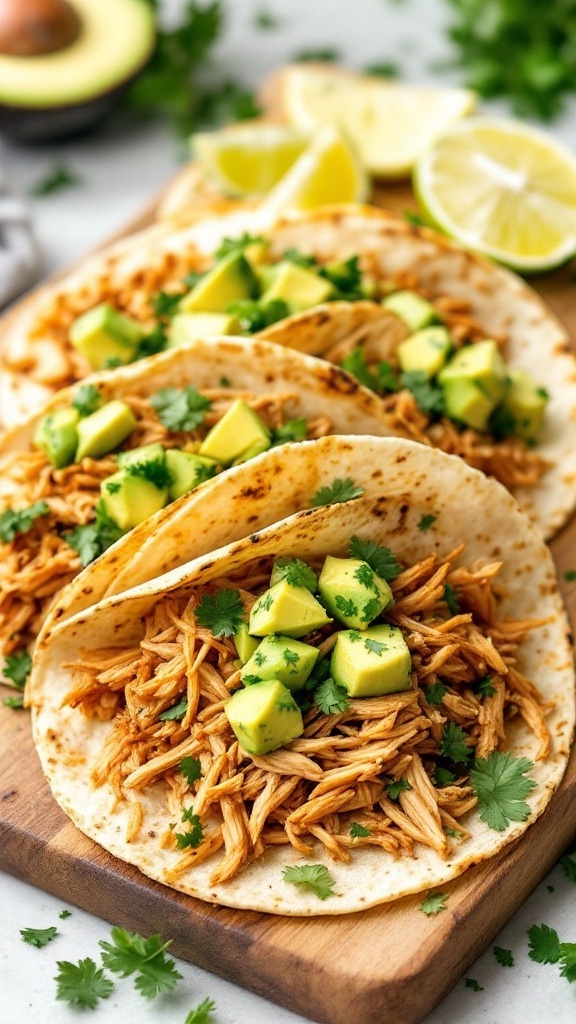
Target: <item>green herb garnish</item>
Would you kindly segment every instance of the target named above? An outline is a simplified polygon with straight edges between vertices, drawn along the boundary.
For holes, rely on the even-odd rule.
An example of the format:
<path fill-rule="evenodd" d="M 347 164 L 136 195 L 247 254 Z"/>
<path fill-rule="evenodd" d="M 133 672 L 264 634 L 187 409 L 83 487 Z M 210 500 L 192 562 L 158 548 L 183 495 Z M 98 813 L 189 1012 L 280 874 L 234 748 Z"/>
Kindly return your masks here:
<path fill-rule="evenodd" d="M 284 869 L 282 877 L 288 883 L 313 891 L 319 899 L 323 900 L 334 894 L 334 888 L 336 883 L 324 865 L 318 864 L 306 864 L 302 865 L 289 866 Z"/>
<path fill-rule="evenodd" d="M 274 565 L 274 575 L 278 580 L 285 579 L 290 585 L 298 587 L 304 587 L 312 593 L 316 593 L 318 588 L 318 578 L 316 573 L 311 567 L 301 560 L 296 558 L 284 558 L 282 557 L 275 560 Z"/>
<path fill-rule="evenodd" d="M 207 997 L 194 1009 L 190 1011 L 183 1024 L 208 1024 L 210 1015 L 216 1010 L 216 1003 Z"/>
<path fill-rule="evenodd" d="M 360 823 L 356 822 L 351 822 L 349 829 L 349 835 L 355 838 L 363 838 L 367 837 L 371 834 L 370 829 L 366 827 Z"/>
<path fill-rule="evenodd" d="M 37 948 L 42 948 L 57 936 L 57 928 L 53 926 L 45 929 L 24 928 L 19 931 L 23 941 Z"/>
<path fill-rule="evenodd" d="M 476 687 L 477 693 L 483 697 L 492 697 L 495 695 L 496 691 L 492 681 L 492 676 L 488 675 L 477 681 Z"/>
<path fill-rule="evenodd" d="M 202 777 L 201 763 L 199 759 L 187 756 L 182 759 L 179 766 L 181 771 L 185 778 L 188 785 L 192 786 L 193 783 Z"/>
<path fill-rule="evenodd" d="M 393 800 L 397 800 L 402 792 L 408 791 L 412 789 L 410 782 L 405 778 L 401 777 L 391 781 L 386 785 L 386 793 L 389 798 Z"/>
<path fill-rule="evenodd" d="M 160 714 L 158 719 L 161 721 L 179 721 L 184 717 L 188 709 L 188 701 L 186 696 L 180 702 Z"/>
<path fill-rule="evenodd" d="M 435 522 L 437 518 L 437 516 L 430 514 L 425 514 L 421 516 L 421 517 L 417 525 L 418 529 L 422 532 L 427 532 Z"/>
<path fill-rule="evenodd" d="M 346 711 L 349 706 L 349 697 L 348 692 L 345 687 L 338 684 L 329 676 L 314 690 L 313 696 L 314 702 L 321 712 L 327 715 L 337 714 Z"/>
<path fill-rule="evenodd" d="M 455 721 L 449 721 L 443 728 L 440 749 L 441 754 L 456 763 L 468 763 L 472 755 L 472 750 L 466 743 L 467 734 Z"/>
<path fill-rule="evenodd" d="M 220 589 L 213 595 L 205 594 L 196 608 L 196 618 L 200 625 L 210 629 L 216 637 L 232 636 L 238 629 L 243 619 L 243 608 L 238 589 L 232 589 L 228 590 Z"/>
<path fill-rule="evenodd" d="M 317 507 L 326 506 L 334 503 L 345 502 L 358 498 L 364 494 L 364 488 L 355 485 L 354 481 L 350 478 L 336 478 L 331 485 L 321 487 L 316 493 L 312 499 L 312 507 Z"/>
<path fill-rule="evenodd" d="M 182 811 L 182 821 L 189 823 L 190 827 L 186 832 L 180 833 L 175 833 L 176 842 L 179 849 L 184 849 L 190 847 L 195 848 L 200 845 L 204 838 L 203 829 L 199 815 L 195 814 L 191 808 L 184 808 Z"/>
<path fill-rule="evenodd" d="M 73 407 L 79 412 L 80 416 L 85 417 L 90 415 L 99 409 L 103 401 L 102 395 L 96 385 L 90 384 L 82 384 L 76 389 L 72 403 Z"/>
<path fill-rule="evenodd" d="M 447 909 L 446 906 L 447 895 L 441 892 L 436 892 L 426 896 L 419 909 L 427 916 L 434 915 Z"/>
<path fill-rule="evenodd" d="M 452 616 L 454 616 L 458 614 L 460 610 L 459 599 L 454 589 L 450 583 L 447 583 L 444 588 L 444 593 L 443 598 Z"/>
<path fill-rule="evenodd" d="M 57 162 L 47 174 L 30 189 L 30 195 L 34 197 L 41 197 L 57 193 L 67 188 L 77 186 L 82 184 L 82 180 L 78 174 L 62 162 Z"/>
<path fill-rule="evenodd" d="M 170 946 L 171 941 L 163 943 L 159 935 L 154 935 L 148 938 L 119 927 L 113 927 L 111 933 L 112 943 L 100 940 L 99 944 L 103 951 L 101 956 L 104 967 L 113 973 L 125 978 L 136 973 L 135 987 L 143 997 L 150 999 L 163 992 L 171 992 L 182 976 L 176 969 L 175 961 L 166 955 L 165 950 Z"/>
<path fill-rule="evenodd" d="M 442 415 L 444 411 L 444 402 L 442 388 L 432 380 L 421 370 L 415 370 L 401 374 L 400 379 L 402 386 L 409 390 L 419 408 L 424 412 L 432 416 L 437 415 Z"/>
<path fill-rule="evenodd" d="M 9 679 L 16 689 L 24 689 L 25 684 L 32 668 L 32 659 L 30 655 L 27 651 L 20 651 L 6 656 L 2 670 L 2 682 Z"/>
<path fill-rule="evenodd" d="M 536 962 L 543 964 L 552 963 L 557 963 L 560 959 L 560 943 L 558 934 L 555 930 L 544 924 L 540 926 L 534 925 L 528 929 L 529 947 L 529 957 Z"/>
<path fill-rule="evenodd" d="M 432 706 L 439 706 L 441 703 L 443 698 L 447 692 L 445 687 L 439 680 L 433 684 L 426 685 L 424 688 L 424 695 L 428 703 Z"/>
<path fill-rule="evenodd" d="M 215 252 L 215 259 L 220 260 L 232 253 L 237 253 L 244 252 L 246 248 L 253 245 L 267 242 L 263 236 L 252 235 L 246 232 L 235 238 L 224 238 Z"/>
<path fill-rule="evenodd" d="M 78 553 L 82 567 L 86 566 L 106 550 L 117 540 L 121 537 L 124 533 L 108 515 L 101 501 L 96 504 L 96 517 L 94 521 L 82 526 L 76 526 L 72 531 L 63 534 L 65 541 Z"/>
<path fill-rule="evenodd" d="M 498 963 L 502 966 L 513 967 L 514 965 L 514 959 L 512 951 L 498 946 L 493 946 L 493 953 Z"/>
<path fill-rule="evenodd" d="M 509 753 L 494 751 L 485 759 L 477 759 L 470 773 L 470 784 L 477 797 L 480 817 L 494 831 L 504 831 L 511 821 L 524 822 L 532 812 L 524 798 L 535 788 L 536 784 L 533 780 L 525 777 L 525 773 L 534 767 L 532 762 L 526 758 L 513 756 Z"/>
<path fill-rule="evenodd" d="M 401 566 L 396 560 L 390 549 L 379 545 L 372 540 L 363 540 L 354 534 L 349 541 L 349 553 L 350 557 L 365 561 L 378 576 L 385 581 L 392 581 L 403 571 Z"/>
<path fill-rule="evenodd" d="M 86 958 L 75 964 L 68 961 L 57 961 L 58 973 L 55 978 L 57 985 L 56 999 L 68 1001 L 72 1006 L 95 1009 L 99 1000 L 108 998 L 114 987 L 114 983 L 106 977 L 103 970 L 98 968 L 92 958 Z"/>
<path fill-rule="evenodd" d="M 475 992 L 479 992 L 484 990 L 483 986 L 480 986 L 477 980 L 473 978 L 467 977 L 465 980 L 465 986 Z"/>
<path fill-rule="evenodd" d="M 19 510 L 7 509 L 0 514 L 0 542 L 9 543 L 13 541 L 17 535 L 24 534 L 30 530 L 35 520 L 46 515 L 50 514 L 50 506 L 44 501 L 38 501 L 27 507 Z"/>
<path fill-rule="evenodd" d="M 150 399 L 151 404 L 156 411 L 161 422 L 167 429 L 174 431 L 192 431 L 202 423 L 211 406 L 211 400 L 201 394 L 194 387 L 187 387 L 182 389 L 168 387 L 159 390 Z"/>

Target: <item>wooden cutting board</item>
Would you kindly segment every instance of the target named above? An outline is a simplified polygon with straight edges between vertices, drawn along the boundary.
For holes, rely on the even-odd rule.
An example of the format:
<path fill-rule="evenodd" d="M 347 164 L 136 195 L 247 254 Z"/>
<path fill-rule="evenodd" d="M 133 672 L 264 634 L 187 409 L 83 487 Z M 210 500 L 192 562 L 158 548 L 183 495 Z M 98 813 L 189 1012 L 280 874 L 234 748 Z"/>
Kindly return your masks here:
<path fill-rule="evenodd" d="M 157 932 L 173 939 L 172 952 L 314 1020 L 331 1024 L 416 1024 L 439 1002 L 470 964 L 488 944 L 576 836 L 576 749 L 564 780 L 546 812 L 515 845 L 442 888 L 448 896 L 446 912 L 428 918 L 420 912 L 421 894 L 353 915 L 308 919 L 282 918 L 204 904 L 148 880 L 135 869 L 116 860 L 74 828 L 50 796 L 33 747 L 27 714 L 0 707 L 0 868 L 112 922 L 146 934 Z M 565 269 L 532 281 L 576 339 L 576 292 L 571 270 Z M 576 566 L 576 519 L 552 543 L 560 584 L 572 621 L 576 622 L 576 585 L 565 582 L 563 572 Z M 404 187 L 379 188 L 375 199 L 382 205 L 401 211 L 415 204 Z M 151 219 L 153 210 L 130 228 L 141 227 Z"/>

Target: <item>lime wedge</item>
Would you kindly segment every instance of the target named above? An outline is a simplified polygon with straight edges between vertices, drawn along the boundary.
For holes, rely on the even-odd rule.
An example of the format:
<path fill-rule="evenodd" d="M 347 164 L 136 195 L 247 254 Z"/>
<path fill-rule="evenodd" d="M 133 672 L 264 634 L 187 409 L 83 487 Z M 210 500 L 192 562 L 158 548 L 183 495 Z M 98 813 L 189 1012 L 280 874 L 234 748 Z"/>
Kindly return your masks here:
<path fill-rule="evenodd" d="M 259 124 L 196 134 L 192 136 L 191 143 L 196 158 L 204 172 L 225 195 L 238 196 L 254 193 L 265 194 L 281 179 L 304 150 L 310 141 L 310 133 L 287 126 Z"/>
<path fill-rule="evenodd" d="M 539 271 L 558 266 L 576 252 L 576 159 L 571 153 L 544 132 L 515 121 L 503 119 L 471 118 L 452 128 L 419 159 L 414 172 L 414 187 L 421 204 L 432 222 L 457 241 L 521 271 Z"/>

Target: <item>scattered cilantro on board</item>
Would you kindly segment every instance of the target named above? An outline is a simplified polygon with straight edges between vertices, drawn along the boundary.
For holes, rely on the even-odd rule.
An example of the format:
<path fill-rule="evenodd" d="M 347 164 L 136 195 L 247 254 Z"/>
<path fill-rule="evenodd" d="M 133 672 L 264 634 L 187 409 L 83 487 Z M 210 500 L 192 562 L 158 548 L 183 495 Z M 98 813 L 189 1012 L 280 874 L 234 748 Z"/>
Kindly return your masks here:
<path fill-rule="evenodd" d="M 325 866 L 320 864 L 306 864 L 286 867 L 283 872 L 283 881 L 313 891 L 319 899 L 324 900 L 333 895 L 336 882 L 330 874 Z"/>
<path fill-rule="evenodd" d="M 20 930 L 20 934 L 24 942 L 37 948 L 41 948 L 45 946 L 57 936 L 57 928 L 53 926 L 44 929 L 26 928 Z"/>
<path fill-rule="evenodd" d="M 208 1024 L 211 1015 L 216 1009 L 216 1003 L 207 997 L 194 1009 L 190 1011 L 183 1024 Z"/>
<path fill-rule="evenodd" d="M 470 989 L 475 992 L 479 992 L 484 990 L 484 987 L 479 984 L 477 980 L 473 978 L 467 977 L 465 980 L 465 987 Z"/>
<path fill-rule="evenodd" d="M 514 967 L 514 957 L 512 951 L 498 946 L 493 946 L 493 953 L 497 961 L 501 966 L 510 967 Z"/>
<path fill-rule="evenodd" d="M 136 974 L 135 987 L 142 996 L 149 999 L 153 998 L 162 992 L 172 991 L 182 976 L 177 970 L 174 960 L 166 955 L 166 950 L 172 941 L 163 942 L 159 935 L 154 935 L 148 938 L 119 927 L 114 927 L 111 932 L 112 942 L 101 940 L 99 944 L 103 951 L 101 956 L 104 967 L 113 973 L 125 977 Z"/>
<path fill-rule="evenodd" d="M 54 164 L 44 177 L 37 182 L 30 190 L 29 194 L 33 197 L 38 198 L 57 193 L 71 187 L 77 186 L 82 184 L 82 178 L 67 165 L 61 161 Z"/>
<path fill-rule="evenodd" d="M 567 855 L 565 855 L 560 860 L 560 864 L 566 876 L 571 882 L 576 883 L 576 857 Z"/>
<path fill-rule="evenodd" d="M 2 670 L 2 683 L 9 679 L 16 689 L 23 689 L 32 667 L 32 659 L 30 655 L 27 651 L 21 651 L 6 656 Z"/>
<path fill-rule="evenodd" d="M 65 1001 L 78 1008 L 95 1008 L 100 999 L 105 999 L 109 997 L 114 987 L 114 983 L 107 978 L 102 968 L 98 968 L 95 962 L 90 958 L 85 958 L 76 964 L 66 961 L 57 961 L 58 973 L 55 977 L 57 988 L 56 998 Z"/>
<path fill-rule="evenodd" d="M 447 909 L 446 905 L 447 895 L 441 892 L 435 892 L 427 895 L 421 904 L 419 908 L 426 916 L 435 915 Z"/>
<path fill-rule="evenodd" d="M 544 924 L 539 926 L 534 925 L 528 929 L 529 949 L 529 957 L 536 962 L 541 964 L 556 963 L 560 960 L 560 943 L 558 934 L 556 930 Z"/>

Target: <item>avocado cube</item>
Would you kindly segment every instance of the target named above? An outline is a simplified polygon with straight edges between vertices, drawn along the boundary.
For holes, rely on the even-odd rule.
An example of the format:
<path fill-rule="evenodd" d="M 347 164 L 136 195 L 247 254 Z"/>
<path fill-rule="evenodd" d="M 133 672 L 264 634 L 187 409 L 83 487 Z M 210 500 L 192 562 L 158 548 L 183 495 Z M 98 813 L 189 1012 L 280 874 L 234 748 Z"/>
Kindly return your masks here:
<path fill-rule="evenodd" d="M 76 457 L 78 462 L 85 457 L 99 458 L 117 448 L 129 435 L 136 426 L 137 420 L 129 405 L 119 400 L 113 400 L 100 407 L 95 413 L 80 419 L 78 426 L 78 447 Z"/>
<path fill-rule="evenodd" d="M 167 349 L 177 347 L 209 337 L 241 333 L 241 327 L 235 315 L 224 313 L 208 313 L 179 313 L 172 318 L 168 331 L 168 340 Z"/>
<path fill-rule="evenodd" d="M 209 312 L 214 313 L 225 313 L 232 302 L 255 297 L 259 294 L 258 282 L 255 273 L 242 252 L 234 251 L 218 261 L 180 301 L 179 308 L 183 313 Z"/>
<path fill-rule="evenodd" d="M 296 576 L 298 581 L 296 585 L 304 586 L 313 594 L 317 592 L 318 588 L 318 578 L 315 572 L 308 564 L 296 558 L 282 557 L 278 557 L 274 562 L 271 573 L 270 580 L 270 586 L 273 586 L 285 578 L 294 583 L 294 576 Z"/>
<path fill-rule="evenodd" d="M 145 477 L 133 474 L 126 469 L 122 469 L 104 480 L 101 485 L 101 498 L 106 513 L 121 529 L 127 531 L 144 521 L 164 507 L 168 501 L 168 489 L 158 487 Z"/>
<path fill-rule="evenodd" d="M 547 392 L 525 371 L 521 369 L 509 370 L 507 387 L 502 404 L 511 414 L 514 420 L 514 433 L 526 441 L 531 442 L 536 441 L 542 427 L 546 405 L 549 399 Z"/>
<path fill-rule="evenodd" d="M 428 379 L 436 376 L 445 364 L 452 347 L 452 338 L 445 327 L 428 327 L 417 331 L 404 341 L 399 344 L 396 352 L 400 368 L 405 372 L 420 371 L 424 373 Z"/>
<path fill-rule="evenodd" d="M 438 315 L 434 306 L 415 291 L 407 290 L 401 290 L 393 293 L 385 298 L 382 303 L 383 307 L 387 309 L 403 320 L 411 331 L 416 332 L 438 321 Z"/>
<path fill-rule="evenodd" d="M 71 344 L 84 355 L 94 370 L 103 369 L 112 364 L 126 364 L 133 361 L 139 345 L 146 333 L 142 325 L 132 318 L 123 314 L 107 303 L 101 303 L 78 317 L 71 326 L 69 335 Z"/>
<path fill-rule="evenodd" d="M 269 429 L 260 417 L 241 399 L 236 399 L 221 419 L 208 433 L 201 445 L 199 453 L 224 465 L 230 465 L 256 444 L 263 443 L 270 447 L 271 438 Z"/>
<path fill-rule="evenodd" d="M 306 588 L 291 585 L 286 580 L 282 580 L 260 596 L 252 608 L 249 621 L 249 631 L 251 635 L 264 636 L 274 633 L 280 633 L 292 638 L 300 638 L 332 621 L 320 603 Z"/>
<path fill-rule="evenodd" d="M 204 458 L 194 453 L 190 453 L 177 449 L 167 449 L 166 454 L 166 464 L 172 480 L 169 486 L 169 497 L 172 501 L 193 490 L 201 483 L 209 479 L 215 475 L 218 464 L 212 460 Z"/>
<path fill-rule="evenodd" d="M 442 388 L 446 415 L 480 431 L 486 431 L 491 413 L 504 396 L 506 388 L 506 368 L 498 347 L 494 340 L 488 339 L 483 341 L 463 347 L 452 357 L 439 373 L 437 378 Z"/>
<path fill-rule="evenodd" d="M 262 304 L 274 299 L 283 299 L 290 307 L 296 311 L 312 307 L 324 302 L 329 297 L 333 290 L 332 283 L 314 272 L 287 261 L 283 261 L 275 265 L 274 271 L 270 276 L 270 281 L 262 297 Z"/>
<path fill-rule="evenodd" d="M 393 595 L 388 583 L 380 578 L 364 560 L 327 556 L 320 574 L 318 585 L 319 591 L 325 605 L 330 613 L 346 625 L 356 629 L 365 630 L 374 619 L 389 605 L 393 602 Z"/>
<path fill-rule="evenodd" d="M 78 432 L 77 427 L 80 417 L 79 411 L 71 407 L 59 409 L 42 418 L 34 434 L 34 444 L 45 452 L 48 460 L 55 468 L 62 468 L 74 463 L 78 441 Z"/>
<path fill-rule="evenodd" d="M 244 665 L 248 662 L 257 649 L 261 642 L 259 638 L 251 637 L 248 631 L 248 623 L 242 621 L 234 635 L 234 641 L 240 662 Z"/>
<path fill-rule="evenodd" d="M 264 755 L 290 742 L 303 734 L 304 728 L 301 712 L 289 689 L 276 679 L 270 679 L 237 691 L 223 706 L 230 725 L 242 748 L 249 754 L 259 756 Z"/>
<path fill-rule="evenodd" d="M 149 462 L 165 461 L 166 449 L 159 443 L 153 443 L 124 451 L 119 452 L 117 458 L 118 466 L 121 468 L 132 465 L 143 465 Z"/>
<path fill-rule="evenodd" d="M 360 632 L 353 630 L 339 632 L 331 657 L 331 673 L 334 681 L 345 687 L 351 697 L 373 697 L 402 691 L 411 687 L 411 656 L 400 629 L 388 624 L 381 624 Z"/>
<path fill-rule="evenodd" d="M 303 688 L 319 656 L 319 649 L 286 636 L 272 634 L 264 637 L 257 649 L 242 670 L 242 678 L 246 685 L 267 679 L 278 679 L 292 691 Z"/>

